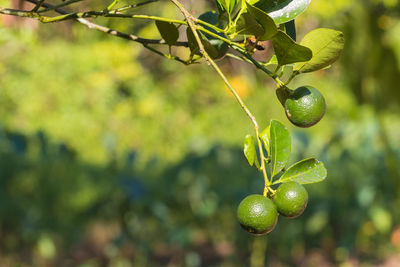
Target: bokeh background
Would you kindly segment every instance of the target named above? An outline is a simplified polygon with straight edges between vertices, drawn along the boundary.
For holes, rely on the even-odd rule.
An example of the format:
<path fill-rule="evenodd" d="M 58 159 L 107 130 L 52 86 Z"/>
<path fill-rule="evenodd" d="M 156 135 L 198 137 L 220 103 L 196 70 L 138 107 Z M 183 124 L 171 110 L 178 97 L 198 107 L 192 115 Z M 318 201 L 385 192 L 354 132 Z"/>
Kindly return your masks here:
<path fill-rule="evenodd" d="M 400 266 L 400 8 L 398 0 L 333 0 L 329 1 L 313 0 L 308 10 L 297 19 L 298 37 L 317 27 L 329 27 L 342 30 L 346 37 L 345 51 L 339 61 L 330 69 L 300 76 L 294 80 L 292 87 L 308 84 L 317 88 L 325 95 L 328 107 L 325 119 L 310 129 L 295 128 L 288 122 L 274 92 L 274 85 L 266 75 L 252 67 L 227 58 L 218 63 L 264 128 L 272 118 L 282 121 L 290 128 L 293 143 L 291 162 L 313 156 L 323 161 L 328 169 L 328 178 L 322 183 L 307 186 L 311 198 L 306 211 L 300 218 L 292 220 L 281 218 L 275 230 L 266 237 L 254 237 L 242 230 L 234 218 L 237 205 L 247 194 L 263 192 L 263 177 L 248 166 L 242 152 L 243 137 L 253 131 L 249 120 L 216 74 L 205 64 L 187 67 L 144 50 L 141 45 L 90 30 L 72 21 L 53 24 L 38 24 L 34 21 L 0 16 L 0 266 L 331 266 Z M 139 20 L 117 19 L 96 19 L 99 23 L 150 38 L 160 38 L 154 24 Z M 167 1 L 160 2 L 138 9 L 136 13 L 180 18 L 176 8 Z M 213 1 L 184 1 L 198 15 L 214 7 Z M 74 5 L 78 10 L 101 9 L 108 3 L 99 0 Z M 10 1 L 0 0 L 1 6 L 12 6 Z M 186 57 L 187 51 L 173 50 Z"/>

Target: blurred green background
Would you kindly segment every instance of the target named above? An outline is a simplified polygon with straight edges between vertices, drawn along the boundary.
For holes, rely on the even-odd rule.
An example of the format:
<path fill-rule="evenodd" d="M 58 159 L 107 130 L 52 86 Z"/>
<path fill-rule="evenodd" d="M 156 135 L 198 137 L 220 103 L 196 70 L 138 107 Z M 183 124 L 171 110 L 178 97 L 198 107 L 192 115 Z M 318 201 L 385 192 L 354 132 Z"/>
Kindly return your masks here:
<path fill-rule="evenodd" d="M 331 69 L 301 76 L 294 80 L 292 87 L 308 84 L 317 87 L 325 96 L 328 106 L 326 117 L 314 127 L 304 130 L 290 125 L 277 99 L 270 79 L 252 67 L 227 58 L 218 62 L 263 127 L 273 118 L 284 122 L 291 130 L 293 144 L 291 162 L 313 156 L 323 161 L 328 169 L 328 177 L 323 183 L 307 186 L 311 199 L 304 214 L 296 220 L 280 218 L 276 229 L 268 236 L 254 237 L 242 230 L 234 218 L 237 205 L 247 194 L 263 192 L 263 177 L 248 165 L 242 153 L 242 142 L 245 135 L 252 132 L 251 123 L 216 74 L 205 64 L 187 67 L 144 50 L 140 45 L 90 30 L 77 23 L 38 24 L 33 21 L 0 16 L 0 266 L 289 266 L 400 266 L 400 8 L 398 0 L 335 0 L 329 1 L 313 0 L 308 10 L 297 20 L 298 38 L 316 27 L 331 27 L 345 32 L 346 42 L 344 54 Z M 144 21 L 97 19 L 99 23 L 146 37 L 159 38 L 155 25 Z M 177 10 L 167 0 L 137 9 L 135 13 L 179 17 Z M 196 15 L 213 8 L 213 1 L 192 1 L 184 2 Z M 81 9 L 103 8 L 107 3 L 97 1 L 80 4 Z M 0 0 L 1 6 L 11 6 L 7 0 Z M 173 50 L 184 57 L 187 51 Z"/>

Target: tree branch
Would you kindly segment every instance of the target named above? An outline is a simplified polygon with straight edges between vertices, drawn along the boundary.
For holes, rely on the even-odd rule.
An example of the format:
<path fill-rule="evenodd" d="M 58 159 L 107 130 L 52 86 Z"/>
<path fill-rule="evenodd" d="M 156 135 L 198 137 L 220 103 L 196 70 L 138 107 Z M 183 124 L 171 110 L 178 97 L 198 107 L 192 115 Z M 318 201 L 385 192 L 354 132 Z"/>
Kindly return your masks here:
<path fill-rule="evenodd" d="M 158 0 L 149 0 L 135 4 L 124 6 L 123 7 L 111 10 L 111 11 L 116 12 L 120 12 L 130 9 L 134 8 L 148 4 L 155 2 L 158 2 Z"/>
<path fill-rule="evenodd" d="M 90 29 L 92 29 L 108 34 L 128 40 L 140 43 L 146 48 L 154 52 L 155 49 L 149 47 L 149 44 L 161 44 L 163 45 L 167 43 L 163 40 L 149 39 L 139 37 L 135 35 L 131 34 L 124 33 L 107 27 L 91 22 L 83 18 L 78 18 L 75 20 L 84 25 Z M 169 58 L 184 64 L 188 63 L 182 59 L 178 57 L 171 57 Z M 60 14 L 68 14 L 68 12 L 64 10 L 59 8 L 54 8 L 55 11 Z M 188 47 L 188 42 L 178 42 L 174 45 L 177 46 Z M 42 6 L 48 8 L 53 8 L 53 5 L 47 3 L 43 3 Z M 37 0 L 25 0 L 36 5 L 39 1 Z M 165 56 L 163 53 L 157 50 L 159 55 Z"/>
<path fill-rule="evenodd" d="M 35 18 L 44 23 L 50 23 L 73 19 L 84 18 L 106 17 L 128 18 L 141 19 L 145 19 L 159 21 L 163 21 L 178 24 L 187 25 L 187 22 L 180 20 L 171 19 L 154 16 L 142 15 L 124 14 L 120 13 L 110 12 L 106 10 L 102 11 L 92 11 L 82 12 L 66 13 L 62 15 L 53 17 L 45 16 L 38 14 L 37 12 L 21 10 L 4 8 L 0 8 L 0 14 L 12 15 L 16 16 L 25 17 Z"/>
<path fill-rule="evenodd" d="M 196 30 L 196 27 L 193 22 L 195 19 L 184 7 L 178 0 L 171 0 L 178 8 L 185 17 L 187 21 L 189 26 L 194 34 L 199 47 L 199 51 L 206 60 L 216 71 L 233 94 L 240 105 L 245 112 L 251 120 L 256 130 L 257 134 L 259 126 L 254 116 L 247 107 L 244 102 L 225 76 L 222 72 L 218 66 L 205 50 L 200 38 Z M 258 134 L 257 137 L 258 139 Z"/>
<path fill-rule="evenodd" d="M 158 39 L 152 39 L 142 38 L 132 34 L 128 34 L 94 23 L 82 18 L 78 16 L 76 17 L 71 17 L 71 19 L 74 19 L 84 25 L 91 29 L 93 29 L 128 40 L 138 42 L 144 44 L 166 45 L 167 44 L 164 40 Z M 40 20 L 44 17 L 45 19 L 50 17 L 45 17 L 35 13 L 35 12 L 26 11 L 13 9 L 4 8 L 0 8 L 0 14 L 10 15 L 22 17 L 27 17 Z M 64 10 L 47 3 L 42 3 L 43 7 L 54 9 L 58 13 L 64 15 L 79 14 L 77 13 L 69 13 Z M 177 46 L 188 47 L 188 42 L 178 42 L 174 45 Z M 37 4 L 41 2 L 37 0 L 26 0 L 30 3 Z"/>
<path fill-rule="evenodd" d="M 264 151 L 263 153 L 262 145 L 259 134 L 259 126 L 254 115 L 253 115 L 239 95 L 230 83 L 226 77 L 212 58 L 208 54 L 205 50 L 199 37 L 196 30 L 196 26 L 194 24 L 195 19 L 184 7 L 178 0 L 171 0 L 179 9 L 186 19 L 190 28 L 195 36 L 197 42 L 199 47 L 199 51 L 206 60 L 216 71 L 233 94 L 240 105 L 252 122 L 254 126 L 257 141 L 259 149 L 260 156 L 261 162 L 261 167 L 265 183 L 264 196 L 266 196 L 266 189 L 270 188 L 271 183 L 268 177 L 266 169 Z M 242 50 L 240 49 L 236 47 L 237 50 Z M 242 53 L 246 54 L 245 52 L 241 51 Z"/>

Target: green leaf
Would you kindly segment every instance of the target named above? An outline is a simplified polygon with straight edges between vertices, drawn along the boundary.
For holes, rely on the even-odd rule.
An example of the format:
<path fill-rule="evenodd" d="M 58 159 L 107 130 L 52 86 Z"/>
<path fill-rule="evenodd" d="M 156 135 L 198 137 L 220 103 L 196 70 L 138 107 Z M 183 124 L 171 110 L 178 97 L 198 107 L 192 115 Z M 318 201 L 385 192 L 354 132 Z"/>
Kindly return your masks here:
<path fill-rule="evenodd" d="M 297 62 L 302 62 L 310 60 L 312 57 L 312 51 L 308 48 L 304 46 L 295 43 L 288 35 L 281 31 L 278 32 L 273 39 L 273 45 L 279 64 L 280 65 L 284 65 Z"/>
<path fill-rule="evenodd" d="M 289 98 L 292 93 L 292 90 L 291 90 L 285 86 L 281 86 L 276 89 L 276 94 L 278 99 L 282 105 L 284 107 L 285 107 L 285 103 L 288 98 Z"/>
<path fill-rule="evenodd" d="M 275 53 L 271 58 L 267 64 L 270 64 L 275 65 L 273 64 L 277 65 L 278 63 L 278 61 Z"/>
<path fill-rule="evenodd" d="M 200 52 L 200 49 L 196 39 L 191 29 L 188 27 L 186 31 L 188 42 L 189 47 L 192 55 L 198 55 L 202 56 Z M 204 47 L 204 48 L 209 55 L 210 57 L 214 58 L 218 56 L 218 52 L 216 49 L 201 33 L 197 32 Z"/>
<path fill-rule="evenodd" d="M 291 20 L 291 21 L 285 23 L 285 31 L 288 36 L 290 36 L 296 43 L 296 33 L 295 20 Z"/>
<path fill-rule="evenodd" d="M 256 6 L 264 11 L 269 12 L 277 8 L 281 5 L 282 5 L 289 1 L 287 0 L 247 0 L 249 3 Z"/>
<path fill-rule="evenodd" d="M 286 22 L 290 21 L 294 19 L 306 10 L 312 0 L 267 0 L 254 1 L 251 2 L 257 2 L 253 4 L 263 11 L 269 14 L 270 17 L 274 20 L 276 24 L 282 24 Z"/>
<path fill-rule="evenodd" d="M 244 13 L 240 17 L 236 26 L 236 34 L 247 35 L 254 35 L 255 37 L 259 37 L 263 35 L 265 32 L 262 26 L 248 13 Z"/>
<path fill-rule="evenodd" d="M 259 2 L 261 0 L 246 0 L 246 3 L 248 3 L 252 5 L 253 5 Z"/>
<path fill-rule="evenodd" d="M 225 11 L 225 9 L 223 5 L 222 6 L 222 1 L 220 0 L 216 0 L 216 4 L 218 9 L 219 14 L 223 14 Z"/>
<path fill-rule="evenodd" d="M 202 14 L 198 17 L 198 19 L 208 23 L 217 27 L 221 29 L 223 29 L 222 23 L 219 20 L 218 14 L 214 11 L 209 11 Z M 223 37 L 226 37 L 224 33 L 220 32 L 218 32 L 214 29 L 204 25 L 201 26 L 203 27 L 209 31 Z M 202 33 L 206 39 L 210 40 L 212 39 L 216 39 L 216 37 L 212 36 L 207 33 Z"/>
<path fill-rule="evenodd" d="M 227 8 L 226 0 L 216 0 L 218 6 L 219 5 L 223 11 L 228 11 L 228 6 Z"/>
<path fill-rule="evenodd" d="M 341 53 L 344 47 L 344 36 L 342 32 L 330 29 L 323 28 L 319 28 L 312 31 L 307 34 L 303 39 L 300 44 L 308 47 L 312 50 L 313 56 L 308 62 L 295 64 L 294 71 L 301 73 L 311 72 L 322 69 L 327 67 L 337 60 Z"/>
<path fill-rule="evenodd" d="M 199 47 L 195 37 L 190 27 L 187 27 L 186 31 L 188 43 L 189 49 L 190 47 L 191 53 L 192 55 L 199 54 Z"/>
<path fill-rule="evenodd" d="M 270 140 L 269 142 L 270 138 L 270 126 L 269 126 L 263 130 L 260 135 L 260 137 L 263 142 L 265 148 L 268 153 L 270 153 Z"/>
<path fill-rule="evenodd" d="M 206 12 L 201 14 L 198 18 L 199 19 L 213 25 L 217 26 L 218 22 L 218 14 L 214 11 L 208 11 Z M 205 28 L 215 33 L 217 32 L 215 30 L 210 28 L 207 26 L 202 26 Z"/>
<path fill-rule="evenodd" d="M 280 78 L 284 77 L 284 81 L 285 80 L 291 79 L 290 78 L 293 73 L 293 64 L 288 64 L 283 67 L 282 71 L 279 76 Z"/>
<path fill-rule="evenodd" d="M 216 2 L 219 10 L 220 9 L 221 11 L 225 11 L 230 14 L 233 10 L 235 6 L 238 2 L 238 0 L 216 0 Z"/>
<path fill-rule="evenodd" d="M 202 36 L 201 37 L 201 41 L 204 47 L 204 48 L 210 57 L 214 59 L 215 58 L 217 58 L 219 54 L 217 50 L 211 43 L 211 42 L 206 39 Z"/>
<path fill-rule="evenodd" d="M 244 154 L 250 165 L 251 166 L 253 166 L 256 160 L 256 155 L 255 144 L 254 139 L 252 135 L 249 134 L 245 136 L 244 143 Z"/>
<path fill-rule="evenodd" d="M 280 179 L 273 183 L 275 184 L 280 183 L 284 183 L 292 181 L 295 181 L 301 184 L 305 184 L 316 183 L 321 181 L 325 179 L 327 175 L 327 171 L 324 166 L 323 163 L 314 158 L 310 158 L 296 163 L 287 169 L 287 171 L 282 175 Z"/>
<path fill-rule="evenodd" d="M 224 0 L 226 9 L 226 10 L 229 14 L 231 11 L 231 0 Z"/>
<path fill-rule="evenodd" d="M 179 32 L 176 26 L 172 23 L 161 21 L 155 21 L 157 28 L 160 33 L 162 37 L 166 42 L 169 46 L 171 46 L 175 44 L 179 37 Z"/>
<path fill-rule="evenodd" d="M 289 132 L 283 124 L 276 120 L 272 120 L 270 126 L 270 145 L 271 167 L 271 173 L 273 177 L 281 171 L 286 165 L 289 159 L 291 148 L 291 138 Z"/>
<path fill-rule="evenodd" d="M 230 0 L 229 13 L 233 13 L 232 12 L 235 6 L 238 2 L 238 0 Z"/>
<path fill-rule="evenodd" d="M 260 37 L 257 39 L 261 41 L 266 40 L 270 40 L 277 32 L 277 27 L 273 20 L 268 14 L 257 8 L 247 3 L 247 9 L 251 16 L 256 19 L 257 22 L 261 25 L 264 30 L 264 34 Z"/>

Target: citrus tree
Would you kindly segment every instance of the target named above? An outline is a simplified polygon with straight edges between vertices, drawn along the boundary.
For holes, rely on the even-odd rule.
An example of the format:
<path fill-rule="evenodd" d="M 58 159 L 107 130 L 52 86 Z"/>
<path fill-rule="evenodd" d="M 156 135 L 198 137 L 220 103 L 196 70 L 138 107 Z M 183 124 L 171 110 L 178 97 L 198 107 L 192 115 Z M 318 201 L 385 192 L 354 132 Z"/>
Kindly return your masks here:
<path fill-rule="evenodd" d="M 35 5 L 31 10 L 26 10 L 0 7 L 0 14 L 32 18 L 44 23 L 53 23 L 69 20 L 75 20 L 91 29 L 103 32 L 110 35 L 139 43 L 152 52 L 167 59 L 174 60 L 186 65 L 204 63 L 210 66 L 223 81 L 232 93 L 254 127 L 254 134 L 247 134 L 244 139 L 244 154 L 249 164 L 261 172 L 264 179 L 264 187 L 261 195 L 251 195 L 242 200 L 238 208 L 237 215 L 240 225 L 250 233 L 259 235 L 271 232 L 277 223 L 278 214 L 291 218 L 297 217 L 305 210 L 308 200 L 308 194 L 303 184 L 317 183 L 325 179 L 327 172 L 322 162 L 314 158 L 305 159 L 287 167 L 291 150 L 291 139 L 289 131 L 280 121 L 272 120 L 266 129 L 260 129 L 256 118 L 231 84 L 216 62 L 227 56 L 254 66 L 268 77 L 275 81 L 277 100 L 281 103 L 289 121 L 299 127 L 311 127 L 321 120 L 326 110 L 326 103 L 322 94 L 314 87 L 307 85 L 294 90 L 289 87 L 290 83 L 296 76 L 327 68 L 339 58 L 344 45 L 344 38 L 341 32 L 325 28 L 315 29 L 305 35 L 301 42 L 296 42 L 296 30 L 295 19 L 306 10 L 311 0 L 215 0 L 215 10 L 208 10 L 196 18 L 179 0 L 169 0 L 181 15 L 181 20 L 144 14 L 137 14 L 135 9 L 144 5 L 157 5 L 158 0 L 152 0 L 131 4 L 119 0 L 115 0 L 101 10 L 89 10 L 82 12 L 68 11 L 69 6 L 81 0 L 69 0 L 56 4 L 51 4 L 44 0 L 25 0 Z M 160 39 L 150 39 L 119 31 L 96 23 L 87 19 L 100 17 L 119 18 L 134 20 L 146 20 L 154 24 L 160 35 Z M 267 60 L 261 61 L 252 56 L 258 50 L 263 50 L 265 41 L 271 43 L 275 53 Z M 173 47 L 188 49 L 188 56 L 184 58 L 175 54 Z"/>

